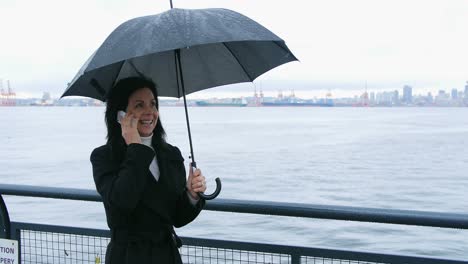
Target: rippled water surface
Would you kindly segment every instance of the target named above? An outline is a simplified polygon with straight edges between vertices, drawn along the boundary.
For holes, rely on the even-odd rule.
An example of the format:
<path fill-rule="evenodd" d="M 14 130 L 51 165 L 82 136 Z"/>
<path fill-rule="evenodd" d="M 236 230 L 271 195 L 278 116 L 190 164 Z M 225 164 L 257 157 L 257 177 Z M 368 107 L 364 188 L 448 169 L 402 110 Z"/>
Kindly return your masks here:
<path fill-rule="evenodd" d="M 463 213 L 468 213 L 468 108 L 189 108 L 196 160 L 208 180 L 211 193 L 215 177 L 222 178 L 223 188 L 220 198 L 290 202 L 331 205 L 403 209 Z M 0 176 L 3 183 L 94 189 L 89 156 L 92 150 L 106 141 L 102 107 L 75 108 L 57 107 L 1 107 L 0 112 Z M 227 239 L 393 253 L 418 254 L 468 259 L 468 231 L 434 228 L 281 217 L 273 217 L 204 211 L 194 223 L 177 231 L 183 235 Z M 102 205 L 98 203 L 12 197 L 7 197 L 6 201 L 13 221 L 22 221 L 102 228 L 106 228 L 105 217 Z M 188 161 L 189 149 L 183 107 L 162 107 L 161 116 L 170 143 L 179 147 Z"/>

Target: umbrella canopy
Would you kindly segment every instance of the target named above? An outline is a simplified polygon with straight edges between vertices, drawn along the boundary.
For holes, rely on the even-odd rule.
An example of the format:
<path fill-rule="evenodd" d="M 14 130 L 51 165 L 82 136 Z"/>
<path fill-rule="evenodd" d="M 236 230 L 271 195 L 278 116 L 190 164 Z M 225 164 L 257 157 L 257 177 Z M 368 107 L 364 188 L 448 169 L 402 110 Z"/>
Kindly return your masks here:
<path fill-rule="evenodd" d="M 160 14 L 135 18 L 124 23 L 114 30 L 82 67 L 72 81 L 62 96 L 85 96 L 105 101 L 107 94 L 120 79 L 136 76 L 143 76 L 151 79 L 156 83 L 158 96 L 184 98 L 184 102 L 192 162 L 192 166 L 196 167 L 193 151 L 188 113 L 185 95 L 208 88 L 242 82 L 250 82 L 267 71 L 280 65 L 297 59 L 288 48 L 283 40 L 258 23 L 236 12 L 226 9 L 200 9 L 196 10 L 180 9 L 172 9 Z M 205 199 L 214 199 L 221 191 L 221 181 L 216 177 L 217 189 L 212 195 L 198 194 Z"/>
<path fill-rule="evenodd" d="M 89 97 L 105 101 L 106 94 L 118 80 L 135 75 L 143 75 L 152 79 L 158 85 L 158 95 L 179 98 L 183 96 L 180 84 L 180 77 L 176 68 L 177 61 L 174 57 L 174 50 L 180 50 L 180 62 L 184 80 L 185 95 L 201 90 L 218 86 L 243 82 L 249 82 L 271 69 L 280 65 L 297 59 L 288 48 L 283 40 L 261 25 L 246 16 L 227 9 L 172 9 L 160 14 L 135 18 L 124 23 L 115 29 L 81 68 L 62 96 L 76 95 Z"/>

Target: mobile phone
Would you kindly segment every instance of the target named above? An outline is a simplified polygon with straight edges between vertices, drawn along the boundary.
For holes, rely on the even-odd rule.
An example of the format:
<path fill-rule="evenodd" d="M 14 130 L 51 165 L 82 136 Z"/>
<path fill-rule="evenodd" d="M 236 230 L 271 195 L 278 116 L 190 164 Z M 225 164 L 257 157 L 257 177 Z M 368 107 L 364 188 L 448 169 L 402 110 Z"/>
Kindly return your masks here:
<path fill-rule="evenodd" d="M 126 113 L 127 112 L 122 111 L 118 111 L 117 116 L 117 122 L 120 123 L 121 123 L 121 120 L 125 117 Z"/>

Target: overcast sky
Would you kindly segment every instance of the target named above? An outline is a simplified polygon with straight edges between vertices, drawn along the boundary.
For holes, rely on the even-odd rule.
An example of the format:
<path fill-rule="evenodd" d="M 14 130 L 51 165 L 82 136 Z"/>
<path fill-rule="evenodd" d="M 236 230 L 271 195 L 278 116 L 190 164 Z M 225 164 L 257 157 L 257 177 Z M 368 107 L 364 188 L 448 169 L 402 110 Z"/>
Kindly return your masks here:
<path fill-rule="evenodd" d="M 222 7 L 239 12 L 257 21 L 282 38 L 300 61 L 286 64 L 263 75 L 256 82 L 256 86 L 268 90 L 293 87 L 300 95 L 302 90 L 319 91 L 330 88 L 336 97 L 352 90 L 363 90 L 366 80 L 369 90 L 401 89 L 404 84 L 412 85 L 415 91 L 458 88 L 462 90 L 468 78 L 468 0 L 393 0 L 389 1 L 369 0 L 296 0 L 284 1 L 262 0 L 174 0 L 174 6 L 181 8 L 199 8 Z M 169 1 L 147 0 L 82 0 L 78 1 L 60 0 L 0 0 L 0 79 L 10 80 L 13 89 L 20 95 L 34 94 L 40 96 L 44 90 L 55 96 L 60 95 L 85 61 L 100 45 L 113 29 L 125 21 L 135 17 L 159 13 L 170 9 Z M 235 89 L 231 87 L 221 89 L 217 88 L 208 90 L 213 93 Z M 250 84 L 238 90 L 244 93 L 255 86 Z"/>

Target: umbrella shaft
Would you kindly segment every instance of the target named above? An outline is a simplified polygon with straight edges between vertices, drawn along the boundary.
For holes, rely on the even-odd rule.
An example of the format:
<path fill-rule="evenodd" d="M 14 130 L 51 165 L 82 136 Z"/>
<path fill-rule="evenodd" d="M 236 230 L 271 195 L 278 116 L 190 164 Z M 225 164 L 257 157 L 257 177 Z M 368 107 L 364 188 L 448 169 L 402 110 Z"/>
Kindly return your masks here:
<path fill-rule="evenodd" d="M 192 162 L 192 166 L 196 168 L 196 164 L 194 156 L 193 149 L 191 134 L 189 118 L 186 98 L 186 94 L 184 84 L 180 54 L 180 49 L 175 50 L 176 64 L 177 74 L 180 78 L 180 86 L 182 90 L 182 94 L 183 96 L 185 113 L 188 132 L 190 148 Z M 179 78 L 176 79 L 179 80 Z"/>

